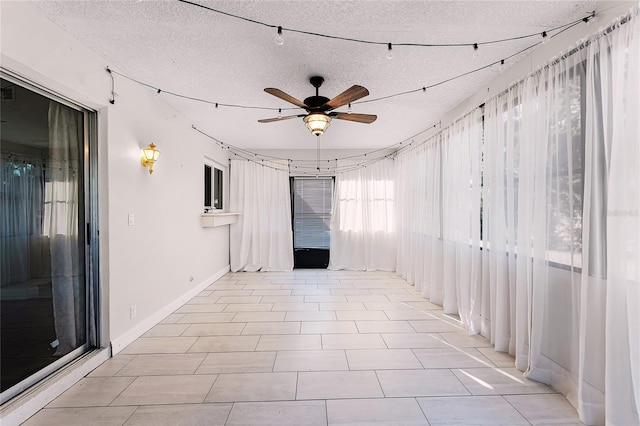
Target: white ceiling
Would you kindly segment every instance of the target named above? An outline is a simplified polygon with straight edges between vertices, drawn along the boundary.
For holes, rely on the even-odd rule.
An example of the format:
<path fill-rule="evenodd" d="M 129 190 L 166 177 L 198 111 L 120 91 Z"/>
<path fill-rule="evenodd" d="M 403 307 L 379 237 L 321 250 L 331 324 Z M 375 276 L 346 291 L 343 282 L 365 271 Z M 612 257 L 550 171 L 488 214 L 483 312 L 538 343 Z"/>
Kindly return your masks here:
<path fill-rule="evenodd" d="M 480 47 L 480 56 L 474 58 L 470 47 L 446 48 L 394 47 L 394 59 L 386 59 L 386 46 L 361 44 L 285 32 L 283 46 L 275 44 L 276 29 L 253 24 L 177 1 L 98 1 L 38 1 L 33 3 L 48 17 L 127 75 L 161 89 L 221 103 L 280 108 L 293 106 L 264 92 L 264 87 L 276 87 L 301 100 L 315 93 L 308 78 L 317 74 L 326 78 L 319 94 L 331 98 L 355 84 L 365 86 L 371 93 L 365 100 L 420 88 L 499 60 L 540 40 L 527 39 Z M 345 37 L 396 43 L 472 43 L 541 32 L 580 18 L 597 9 L 594 1 L 228 1 L 192 0 L 203 5 L 282 27 Z M 364 124 L 335 120 L 320 141 L 323 148 L 378 148 L 392 145 L 431 126 L 445 113 L 498 75 L 500 70 L 496 66 L 426 91 L 374 102 L 353 105 L 353 112 L 379 115 L 375 124 Z M 265 124 L 257 123 L 258 119 L 278 116 L 276 111 L 224 108 L 160 94 L 200 129 L 224 142 L 247 149 L 315 149 L 315 137 L 308 132 L 301 119 Z M 283 114 L 296 114 L 304 111 L 296 109 Z M 128 102 L 121 95 L 117 102 Z"/>

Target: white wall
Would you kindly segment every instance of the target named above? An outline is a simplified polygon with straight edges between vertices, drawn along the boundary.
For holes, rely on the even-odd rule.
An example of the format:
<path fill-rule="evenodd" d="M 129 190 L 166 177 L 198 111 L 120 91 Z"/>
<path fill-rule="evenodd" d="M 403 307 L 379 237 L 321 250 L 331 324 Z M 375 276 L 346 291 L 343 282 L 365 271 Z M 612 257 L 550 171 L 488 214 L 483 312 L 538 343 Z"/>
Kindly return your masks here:
<path fill-rule="evenodd" d="M 154 95 L 153 91 L 121 79 L 116 80 L 116 105 L 109 104 L 111 79 L 105 70 L 109 63 L 49 21 L 27 2 L 4 2 L 0 3 L 2 68 L 68 98 L 98 111 L 99 179 L 101 274 L 103 296 L 107 303 L 105 330 L 111 342 L 127 336 L 127 341 L 147 328 L 156 314 L 200 285 L 204 285 L 229 266 L 229 226 L 201 229 L 200 220 L 203 204 L 203 165 L 205 156 L 227 165 L 227 152 L 217 147 L 213 141 L 192 130 L 191 123 Z M 151 175 L 140 164 L 141 149 L 151 142 L 155 143 L 162 154 Z M 130 212 L 135 214 L 135 226 L 128 226 L 127 216 Z M 137 317 L 130 319 L 130 308 L 134 304 L 137 308 Z"/>

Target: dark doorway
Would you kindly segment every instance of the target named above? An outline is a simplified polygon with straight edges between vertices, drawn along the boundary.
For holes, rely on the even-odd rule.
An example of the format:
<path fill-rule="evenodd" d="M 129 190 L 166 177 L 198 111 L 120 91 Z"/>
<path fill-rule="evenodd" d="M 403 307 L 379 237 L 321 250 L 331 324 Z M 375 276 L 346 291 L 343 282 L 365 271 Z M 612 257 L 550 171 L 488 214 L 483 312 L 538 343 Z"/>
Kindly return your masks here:
<path fill-rule="evenodd" d="M 327 268 L 329 263 L 330 243 L 330 226 L 333 190 L 333 177 L 311 178 L 293 177 L 291 182 L 292 194 L 292 215 L 294 242 L 294 268 Z"/>

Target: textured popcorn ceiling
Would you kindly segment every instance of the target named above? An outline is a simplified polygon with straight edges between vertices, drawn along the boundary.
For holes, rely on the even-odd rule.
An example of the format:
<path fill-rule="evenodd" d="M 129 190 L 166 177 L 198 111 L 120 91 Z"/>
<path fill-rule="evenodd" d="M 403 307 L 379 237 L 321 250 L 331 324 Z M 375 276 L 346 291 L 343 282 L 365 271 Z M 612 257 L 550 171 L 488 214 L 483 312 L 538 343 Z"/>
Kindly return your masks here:
<path fill-rule="evenodd" d="M 178 1 L 41 1 L 33 3 L 54 22 L 107 59 L 110 64 L 130 76 L 165 90 L 224 103 L 283 108 L 292 106 L 262 91 L 266 87 L 276 87 L 301 100 L 315 93 L 308 80 L 311 75 L 322 75 L 326 80 L 319 93 L 330 98 L 354 84 L 364 85 L 374 98 L 420 88 L 499 60 L 528 46 L 537 40 L 528 39 L 481 47 L 479 56 L 474 58 L 470 47 L 451 48 L 395 47 L 393 60 L 386 59 L 386 47 L 333 40 L 285 32 L 285 43 L 281 47 L 274 42 L 276 30 L 217 14 Z M 283 27 L 347 37 L 389 42 L 447 43 L 484 41 L 535 33 L 581 18 L 597 8 L 594 1 L 519 1 L 497 2 L 475 1 L 221 1 L 193 0 L 203 5 Z M 497 66 L 427 91 L 353 106 L 353 112 L 378 114 L 378 121 L 369 125 L 336 120 L 320 139 L 322 148 L 377 148 L 392 145 L 429 127 L 444 114 L 499 74 Z M 299 119 L 267 124 L 256 123 L 258 119 L 277 116 L 277 112 L 243 109 L 214 108 L 210 105 L 160 95 L 200 129 L 227 143 L 250 149 L 315 149 L 316 141 Z M 126 97 L 119 96 L 117 102 L 127 102 Z M 296 109 L 285 114 L 303 112 Z"/>

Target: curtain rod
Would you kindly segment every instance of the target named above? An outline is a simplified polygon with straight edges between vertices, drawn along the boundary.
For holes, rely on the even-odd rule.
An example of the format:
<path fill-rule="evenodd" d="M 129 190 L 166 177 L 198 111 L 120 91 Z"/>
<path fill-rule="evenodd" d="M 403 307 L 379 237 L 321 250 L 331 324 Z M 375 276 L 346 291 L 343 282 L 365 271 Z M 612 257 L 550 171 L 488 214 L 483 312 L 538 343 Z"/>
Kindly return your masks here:
<path fill-rule="evenodd" d="M 604 29 L 590 36 L 580 44 L 556 58 L 549 61 L 549 62 L 538 69 L 532 72 L 525 77 L 512 84 L 505 89 L 492 96 L 490 99 L 509 92 L 512 88 L 526 80 L 526 79 L 537 75 L 551 66 L 557 64 L 563 60 L 566 59 L 587 47 L 595 40 L 609 34 L 638 16 L 640 12 L 640 5 L 634 7 L 624 16 L 614 19 L 614 22 Z M 481 103 L 480 108 L 484 107 L 486 103 Z"/>

